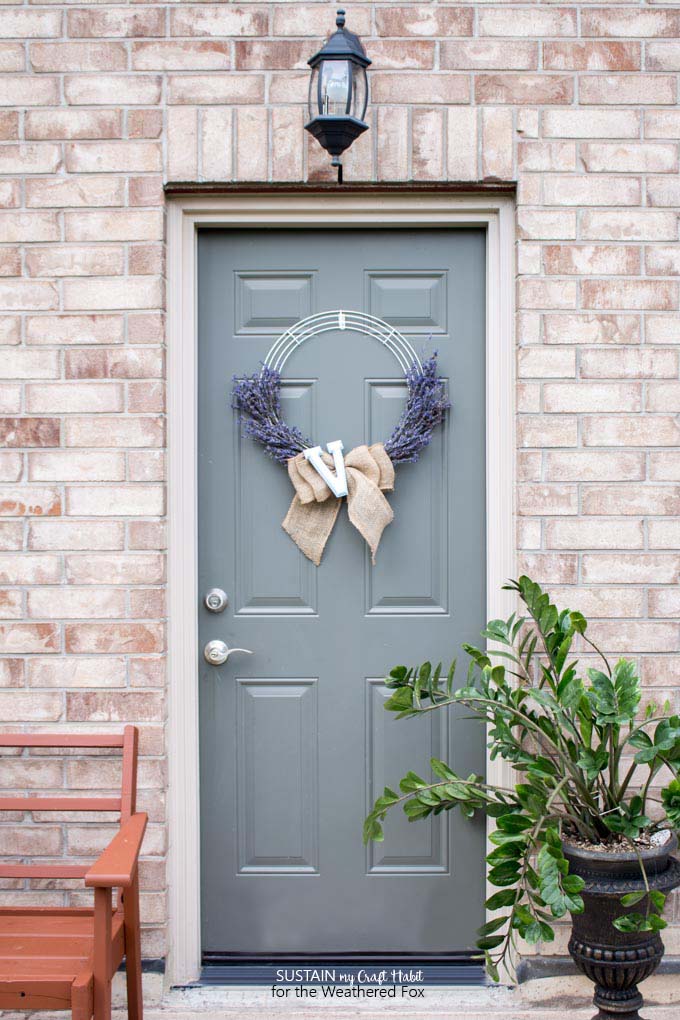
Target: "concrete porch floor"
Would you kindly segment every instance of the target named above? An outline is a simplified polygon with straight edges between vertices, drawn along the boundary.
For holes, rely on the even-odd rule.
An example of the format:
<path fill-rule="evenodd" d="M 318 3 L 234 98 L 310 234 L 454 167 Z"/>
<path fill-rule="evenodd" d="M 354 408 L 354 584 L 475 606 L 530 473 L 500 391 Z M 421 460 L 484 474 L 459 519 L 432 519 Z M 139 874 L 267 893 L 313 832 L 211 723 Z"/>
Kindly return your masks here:
<path fill-rule="evenodd" d="M 425 997 L 416 1004 L 398 1001 L 348 1000 L 344 1003 L 326 999 L 273 999 L 269 988 L 239 987 L 198 987 L 164 990 L 162 975 L 145 974 L 145 1020 L 566 1020 L 591 1020 L 594 1013 L 591 984 L 581 977 L 546 978 L 515 987 L 425 987 Z M 647 1020 L 680 1020 L 680 977 L 676 975 L 661 975 L 646 982 L 643 989 L 647 1004 L 641 1013 Z M 64 1020 L 65 1013 L 0 1012 L 1 1020 Z M 122 975 L 116 975 L 113 1020 L 127 1020 Z"/>

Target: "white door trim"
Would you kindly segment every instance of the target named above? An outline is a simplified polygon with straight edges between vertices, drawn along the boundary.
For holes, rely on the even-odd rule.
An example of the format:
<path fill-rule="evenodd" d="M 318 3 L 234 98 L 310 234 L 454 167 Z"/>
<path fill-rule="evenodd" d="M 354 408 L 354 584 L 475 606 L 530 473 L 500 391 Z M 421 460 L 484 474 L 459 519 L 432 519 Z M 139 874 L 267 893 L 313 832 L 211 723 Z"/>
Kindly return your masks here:
<path fill-rule="evenodd" d="M 200 972 L 200 837 L 198 739 L 197 630 L 197 421 L 196 236 L 198 227 L 413 226 L 470 226 L 487 228 L 486 339 L 487 369 L 486 401 L 487 413 L 487 606 L 489 618 L 510 614 L 514 600 L 500 586 L 514 574 L 515 551 L 514 530 L 514 201 L 509 195 L 435 192 L 342 192 L 329 193 L 235 191 L 222 194 L 173 196 L 168 199 L 168 333 L 168 506 L 169 528 L 168 573 L 169 720 L 167 745 L 169 760 L 169 951 L 167 977 L 172 986 L 194 981 Z M 502 782 L 502 763 L 488 762 L 488 775 Z"/>

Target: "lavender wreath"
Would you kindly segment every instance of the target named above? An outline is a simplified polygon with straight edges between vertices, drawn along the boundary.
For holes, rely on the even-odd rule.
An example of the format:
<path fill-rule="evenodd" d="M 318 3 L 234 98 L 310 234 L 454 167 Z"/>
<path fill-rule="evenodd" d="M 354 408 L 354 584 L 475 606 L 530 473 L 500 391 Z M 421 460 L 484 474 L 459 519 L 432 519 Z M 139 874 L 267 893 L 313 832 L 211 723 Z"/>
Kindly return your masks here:
<path fill-rule="evenodd" d="M 287 424 L 282 416 L 280 394 L 282 380 L 279 371 L 264 365 L 260 372 L 243 378 L 233 377 L 232 408 L 238 412 L 244 435 L 261 444 L 268 455 L 284 466 L 288 460 L 314 445 L 300 430 Z M 435 427 L 441 423 L 450 405 L 446 395 L 446 387 L 437 370 L 437 351 L 420 366 L 414 362 L 404 375 L 409 389 L 406 404 L 398 422 L 384 447 L 393 464 L 397 464 L 417 461 L 421 452 L 430 442 Z"/>

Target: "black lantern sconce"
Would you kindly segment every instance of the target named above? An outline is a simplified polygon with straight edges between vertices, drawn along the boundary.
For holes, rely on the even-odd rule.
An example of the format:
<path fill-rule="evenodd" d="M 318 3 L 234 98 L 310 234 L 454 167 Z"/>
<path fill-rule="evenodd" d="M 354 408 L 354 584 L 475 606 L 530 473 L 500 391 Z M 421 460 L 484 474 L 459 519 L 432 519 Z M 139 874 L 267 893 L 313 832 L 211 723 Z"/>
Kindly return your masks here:
<path fill-rule="evenodd" d="M 368 100 L 368 85 L 366 69 L 371 63 L 358 36 L 345 28 L 345 10 L 337 10 L 337 31 L 332 34 L 321 50 L 308 61 L 312 69 L 309 92 L 309 111 L 310 121 L 304 126 L 332 156 L 332 165 L 338 167 L 338 183 L 342 183 L 342 164 L 339 157 L 369 127 L 364 121 Z"/>

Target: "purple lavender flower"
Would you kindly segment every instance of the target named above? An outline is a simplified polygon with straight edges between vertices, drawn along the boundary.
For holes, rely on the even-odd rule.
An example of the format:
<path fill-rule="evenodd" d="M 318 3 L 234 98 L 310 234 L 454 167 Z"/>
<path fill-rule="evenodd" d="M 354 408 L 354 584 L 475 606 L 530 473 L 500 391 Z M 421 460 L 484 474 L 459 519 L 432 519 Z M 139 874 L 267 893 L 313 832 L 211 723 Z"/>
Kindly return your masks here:
<path fill-rule="evenodd" d="M 239 421 L 242 426 L 244 436 L 251 438 L 263 445 L 267 454 L 279 463 L 284 464 L 291 458 L 313 444 L 303 436 L 299 429 L 290 426 L 282 419 L 280 397 L 281 377 L 279 372 L 264 365 L 261 371 L 243 379 L 233 376 L 232 401 L 232 409 L 239 411 Z"/>
<path fill-rule="evenodd" d="M 261 372 L 243 378 L 233 377 L 232 406 L 238 412 L 244 435 L 260 443 L 270 457 L 282 464 L 314 444 L 296 428 L 288 425 L 282 418 L 280 397 L 281 377 L 279 372 L 264 365 Z M 450 406 L 444 383 L 437 372 L 437 351 L 420 367 L 414 363 L 406 374 L 408 389 L 407 402 L 399 421 L 385 445 L 386 451 L 394 464 L 416 461 L 424 447 L 430 443 L 432 432 L 441 422 Z"/>
<path fill-rule="evenodd" d="M 446 395 L 445 384 L 438 374 L 437 367 L 437 351 L 420 368 L 414 363 L 405 375 L 408 385 L 408 396 L 406 406 L 394 430 L 385 445 L 386 451 L 394 464 L 417 461 L 421 451 L 430 443 L 433 429 L 441 423 L 450 405 Z"/>

